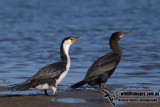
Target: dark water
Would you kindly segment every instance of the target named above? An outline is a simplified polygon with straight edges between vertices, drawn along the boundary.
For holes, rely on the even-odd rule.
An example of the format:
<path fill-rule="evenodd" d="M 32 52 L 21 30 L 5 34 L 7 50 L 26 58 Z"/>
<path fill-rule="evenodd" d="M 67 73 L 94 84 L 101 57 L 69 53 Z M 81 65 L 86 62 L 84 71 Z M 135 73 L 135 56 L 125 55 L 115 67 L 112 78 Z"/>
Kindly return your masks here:
<path fill-rule="evenodd" d="M 74 43 L 70 48 L 71 66 L 70 70 L 67 76 L 60 84 L 62 89 L 68 87 L 79 80 L 83 79 L 88 69 L 93 62 L 101 56 L 109 52 L 110 51 L 108 43 L 111 34 L 116 31 L 131 32 L 133 33 L 125 37 L 119 42 L 123 50 L 123 57 L 117 69 L 107 83 L 109 88 L 114 91 L 121 90 L 145 90 L 158 91 L 160 84 L 160 32 L 160 10 L 160 0 L 82 0 L 19 0 L 1 0 L 0 3 L 0 76 L 0 86 L 5 86 L 16 83 L 20 83 L 37 72 L 42 67 L 46 65 L 60 60 L 59 49 L 62 39 L 68 36 L 82 37 L 82 39 Z"/>

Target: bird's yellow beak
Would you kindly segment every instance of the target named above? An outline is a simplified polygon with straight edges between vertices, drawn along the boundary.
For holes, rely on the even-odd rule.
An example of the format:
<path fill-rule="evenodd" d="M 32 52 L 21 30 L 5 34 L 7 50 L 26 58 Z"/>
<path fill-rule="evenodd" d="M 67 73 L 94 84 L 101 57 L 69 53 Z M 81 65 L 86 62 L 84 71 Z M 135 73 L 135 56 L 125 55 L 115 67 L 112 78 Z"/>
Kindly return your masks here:
<path fill-rule="evenodd" d="M 78 40 L 82 38 L 81 37 L 77 37 L 79 38 L 76 38 L 70 41 L 73 43 Z"/>

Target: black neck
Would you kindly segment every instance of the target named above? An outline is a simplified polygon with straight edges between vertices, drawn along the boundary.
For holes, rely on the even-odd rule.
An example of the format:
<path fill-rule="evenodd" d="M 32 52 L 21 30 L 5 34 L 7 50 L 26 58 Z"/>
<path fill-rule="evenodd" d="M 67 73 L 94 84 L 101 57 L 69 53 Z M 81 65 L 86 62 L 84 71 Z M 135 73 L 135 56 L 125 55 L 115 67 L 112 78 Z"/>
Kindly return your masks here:
<path fill-rule="evenodd" d="M 68 53 L 65 53 L 63 45 L 63 43 L 61 43 L 60 52 L 61 57 L 62 61 L 67 61 L 68 58 L 66 54 Z"/>
<path fill-rule="evenodd" d="M 111 38 L 110 41 L 110 47 L 112 50 L 112 52 L 119 54 L 121 57 L 122 55 L 122 50 L 118 43 L 118 41 L 120 40 L 116 39 Z"/>

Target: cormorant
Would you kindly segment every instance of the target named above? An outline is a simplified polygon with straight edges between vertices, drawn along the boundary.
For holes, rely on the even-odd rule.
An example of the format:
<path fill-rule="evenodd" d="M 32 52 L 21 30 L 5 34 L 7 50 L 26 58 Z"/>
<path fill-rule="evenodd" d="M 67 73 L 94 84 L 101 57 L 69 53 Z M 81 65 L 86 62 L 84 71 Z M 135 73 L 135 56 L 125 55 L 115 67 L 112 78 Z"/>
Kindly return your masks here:
<path fill-rule="evenodd" d="M 99 85 L 101 89 L 105 88 L 106 86 L 106 84 L 105 84 L 108 79 L 112 74 L 115 70 L 121 59 L 122 55 L 122 50 L 120 46 L 118 45 L 118 41 L 123 37 L 128 34 L 130 34 L 130 32 L 126 33 L 120 32 L 116 32 L 111 35 L 109 45 L 110 43 L 110 49 L 111 47 L 112 51 L 105 55 L 100 58 L 93 63 L 89 69 L 84 79 L 81 81 L 71 86 L 71 88 L 77 88 L 82 86 L 86 84 L 93 86 L 98 85 Z"/>
<path fill-rule="evenodd" d="M 57 63 L 50 64 L 42 68 L 34 75 L 27 80 L 23 83 L 19 84 L 15 84 L 10 86 L 9 89 L 15 91 L 22 91 L 26 90 L 30 88 L 35 88 L 39 90 L 44 90 L 46 96 L 47 94 L 48 96 L 47 90 L 50 89 L 51 89 L 53 95 L 54 95 L 56 91 L 57 85 L 61 82 L 68 72 L 70 67 L 70 62 L 69 51 L 70 45 L 76 41 L 77 40 L 81 39 L 81 37 L 76 38 L 72 37 L 68 37 L 64 39 L 61 44 L 60 49 L 61 61 L 55 62 Z"/>

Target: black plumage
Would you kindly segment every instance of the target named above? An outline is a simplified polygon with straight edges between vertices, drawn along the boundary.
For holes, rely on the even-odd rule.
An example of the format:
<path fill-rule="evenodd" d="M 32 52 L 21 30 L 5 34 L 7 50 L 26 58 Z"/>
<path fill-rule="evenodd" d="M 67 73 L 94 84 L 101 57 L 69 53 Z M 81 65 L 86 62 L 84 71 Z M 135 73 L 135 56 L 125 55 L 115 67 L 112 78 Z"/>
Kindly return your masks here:
<path fill-rule="evenodd" d="M 55 78 L 55 79 L 59 77 L 66 69 L 66 66 L 67 62 L 65 60 L 63 61 L 64 60 L 60 61 L 59 62 L 48 65 L 42 68 L 34 75 L 25 82 L 27 82 L 35 80 L 40 80 L 50 78 Z"/>
<path fill-rule="evenodd" d="M 60 51 L 61 61 L 51 64 L 48 65 L 42 68 L 34 75 L 24 82 L 25 83 L 11 85 L 9 88 L 10 90 L 17 91 L 21 91 L 28 90 L 30 88 L 35 88 L 37 89 L 44 90 L 46 95 L 48 95 L 47 93 L 47 89 L 51 89 L 54 95 L 56 91 L 57 84 L 59 84 L 66 75 L 68 72 L 70 65 L 70 58 L 68 53 L 70 45 L 77 40 L 81 39 L 81 37 L 77 38 L 72 37 L 68 37 L 64 39 L 61 44 Z"/>
<path fill-rule="evenodd" d="M 111 75 L 112 75 L 120 61 L 122 56 L 122 50 L 120 46 L 118 45 L 118 41 L 124 36 L 130 33 L 116 32 L 114 33 L 113 33 L 110 39 L 110 47 L 112 50 L 112 52 L 110 52 L 107 54 L 103 56 L 94 62 L 89 69 L 84 79 L 81 81 L 71 86 L 71 88 L 77 88 L 83 85 L 87 84 L 92 86 L 99 85 L 100 85 L 100 88 L 104 88 L 106 82 Z"/>

